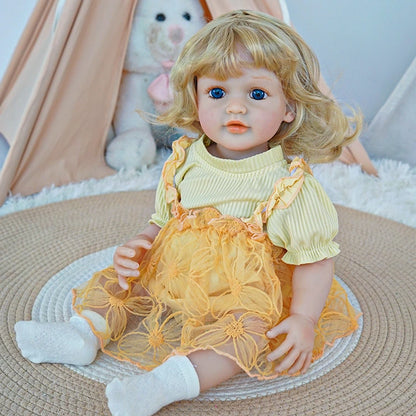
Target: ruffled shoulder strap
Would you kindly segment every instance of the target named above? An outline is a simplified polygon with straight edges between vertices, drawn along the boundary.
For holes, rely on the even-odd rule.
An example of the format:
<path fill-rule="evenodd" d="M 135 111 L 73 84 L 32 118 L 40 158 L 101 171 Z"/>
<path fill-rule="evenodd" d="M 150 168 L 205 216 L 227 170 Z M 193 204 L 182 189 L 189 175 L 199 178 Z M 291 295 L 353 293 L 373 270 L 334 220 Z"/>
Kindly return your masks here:
<path fill-rule="evenodd" d="M 275 183 L 273 191 L 268 200 L 260 204 L 254 212 L 252 216 L 246 221 L 253 223 L 262 228 L 264 223 L 266 223 L 274 209 L 287 209 L 294 200 L 301 189 L 304 181 L 304 173 L 306 172 L 312 175 L 312 172 L 309 166 L 303 159 L 296 157 L 292 162 L 289 167 L 290 176 L 281 178 Z"/>
<path fill-rule="evenodd" d="M 178 192 L 174 184 L 174 179 L 177 168 L 181 166 L 184 162 L 186 157 L 186 150 L 191 144 L 195 140 L 183 135 L 182 137 L 172 143 L 172 155 L 165 163 L 162 172 L 162 177 L 164 181 L 166 196 L 166 201 L 168 204 L 172 203 L 176 206 L 179 202 Z"/>

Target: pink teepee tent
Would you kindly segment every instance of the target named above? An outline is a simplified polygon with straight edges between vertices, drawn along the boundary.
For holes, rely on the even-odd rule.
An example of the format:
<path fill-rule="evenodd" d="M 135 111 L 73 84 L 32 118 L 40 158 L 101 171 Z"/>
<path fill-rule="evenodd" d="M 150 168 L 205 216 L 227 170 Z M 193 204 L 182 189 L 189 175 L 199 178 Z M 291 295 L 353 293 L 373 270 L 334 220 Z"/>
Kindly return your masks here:
<path fill-rule="evenodd" d="M 45 186 L 53 185 L 57 186 L 90 178 L 100 178 L 115 172 L 105 164 L 104 152 L 107 133 L 113 117 L 132 20 L 137 0 L 38 0 L 0 85 L 0 132 L 11 146 L 0 175 L 0 205 L 9 193 L 27 195 L 38 192 Z M 255 9 L 282 18 L 282 10 L 278 0 L 200 0 L 208 18 L 215 17 L 229 10 L 238 8 Z"/>

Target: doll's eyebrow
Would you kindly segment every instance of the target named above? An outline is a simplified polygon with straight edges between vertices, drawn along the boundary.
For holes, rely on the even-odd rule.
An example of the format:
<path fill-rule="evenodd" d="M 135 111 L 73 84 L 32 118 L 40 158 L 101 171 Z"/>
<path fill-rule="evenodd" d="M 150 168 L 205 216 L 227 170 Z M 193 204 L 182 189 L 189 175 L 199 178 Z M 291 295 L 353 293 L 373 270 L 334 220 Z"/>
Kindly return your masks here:
<path fill-rule="evenodd" d="M 252 78 L 256 80 L 261 80 L 272 81 L 273 79 L 269 77 L 265 76 L 253 76 Z"/>

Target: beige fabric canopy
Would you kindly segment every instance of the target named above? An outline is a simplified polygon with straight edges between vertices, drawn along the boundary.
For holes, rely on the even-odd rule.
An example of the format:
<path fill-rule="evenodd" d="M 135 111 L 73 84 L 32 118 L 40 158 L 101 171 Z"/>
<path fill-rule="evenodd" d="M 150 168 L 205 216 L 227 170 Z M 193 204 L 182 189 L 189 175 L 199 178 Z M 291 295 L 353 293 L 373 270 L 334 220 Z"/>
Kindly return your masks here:
<path fill-rule="evenodd" d="M 9 193 L 25 195 L 36 193 L 46 186 L 54 185 L 58 186 L 91 178 L 101 178 L 115 172 L 105 164 L 104 153 L 107 134 L 113 117 L 134 10 L 138 0 L 119 1 L 109 0 L 38 0 L 0 85 L 0 132 L 11 146 L 0 175 L 0 205 Z M 278 0 L 200 0 L 208 18 L 217 16 L 231 9 L 242 8 L 259 10 L 281 18 L 282 11 Z"/>
<path fill-rule="evenodd" d="M 93 177 L 99 178 L 115 172 L 105 165 L 104 154 L 105 139 L 113 116 L 130 28 L 136 1 L 115 2 L 111 0 L 76 0 L 66 1 L 59 17 L 55 20 L 58 0 L 39 0 L 19 42 L 0 87 L 0 131 L 11 146 L 0 176 L 0 204 L 9 192 L 25 195 L 34 193 L 49 185 L 60 185 Z"/>

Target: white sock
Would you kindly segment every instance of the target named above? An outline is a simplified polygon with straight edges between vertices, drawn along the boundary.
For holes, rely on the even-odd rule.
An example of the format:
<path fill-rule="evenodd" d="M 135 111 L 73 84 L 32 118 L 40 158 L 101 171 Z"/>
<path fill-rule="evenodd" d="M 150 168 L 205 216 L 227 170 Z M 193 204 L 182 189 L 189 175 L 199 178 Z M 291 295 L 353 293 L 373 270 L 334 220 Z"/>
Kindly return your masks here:
<path fill-rule="evenodd" d="M 20 321 L 15 324 L 16 338 L 18 346 L 23 356 L 34 363 L 57 363 L 79 365 L 86 365 L 93 362 L 100 347 L 98 339 L 93 332 L 86 320 L 78 316 L 72 316 L 69 322 L 54 323 L 50 322 Z"/>
<path fill-rule="evenodd" d="M 108 406 L 113 416 L 148 416 L 152 415 L 165 406 L 173 402 L 185 399 L 190 399 L 198 396 L 200 392 L 200 386 L 198 376 L 194 367 L 190 360 L 184 356 L 173 356 L 150 372 L 126 378 L 120 380 L 116 378 L 106 387 L 106 393 L 108 400 Z"/>

